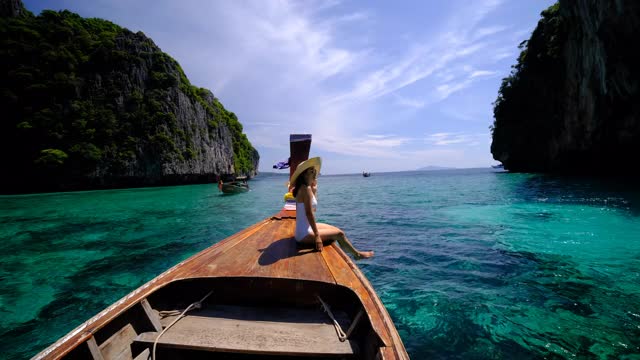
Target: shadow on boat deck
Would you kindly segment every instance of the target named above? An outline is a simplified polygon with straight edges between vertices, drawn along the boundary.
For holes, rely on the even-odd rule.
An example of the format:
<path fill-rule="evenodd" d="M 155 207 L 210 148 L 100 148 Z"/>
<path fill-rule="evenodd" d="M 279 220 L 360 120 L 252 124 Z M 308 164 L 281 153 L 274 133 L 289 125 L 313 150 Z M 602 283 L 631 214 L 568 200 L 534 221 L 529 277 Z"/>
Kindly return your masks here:
<path fill-rule="evenodd" d="M 258 264 L 262 266 L 266 266 L 274 264 L 281 260 L 294 257 L 317 252 L 309 246 L 304 246 L 299 244 L 294 237 L 287 237 L 272 242 L 266 248 L 258 249 L 261 253 L 261 255 L 258 260 Z"/>

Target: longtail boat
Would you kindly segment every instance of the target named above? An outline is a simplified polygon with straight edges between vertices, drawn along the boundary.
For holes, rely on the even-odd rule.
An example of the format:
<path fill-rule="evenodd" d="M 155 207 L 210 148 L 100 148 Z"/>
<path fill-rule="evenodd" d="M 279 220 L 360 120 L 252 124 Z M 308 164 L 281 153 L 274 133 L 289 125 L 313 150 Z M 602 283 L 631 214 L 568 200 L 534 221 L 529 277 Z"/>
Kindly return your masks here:
<path fill-rule="evenodd" d="M 246 183 L 238 182 L 233 182 L 231 183 L 224 183 L 221 187 L 221 191 L 226 194 L 233 194 L 247 192 L 249 191 L 249 187 Z"/>
<path fill-rule="evenodd" d="M 335 242 L 319 252 L 298 246 L 293 236 L 295 227 L 295 211 L 284 207 L 280 212 L 231 236 L 176 265 L 132 292 L 82 324 L 38 354 L 33 359 L 254 359 L 336 358 L 341 359 L 408 359 L 407 353 L 391 318 L 369 282 L 350 258 Z M 312 135 L 290 135 L 291 175 L 300 162 L 308 158 Z"/>

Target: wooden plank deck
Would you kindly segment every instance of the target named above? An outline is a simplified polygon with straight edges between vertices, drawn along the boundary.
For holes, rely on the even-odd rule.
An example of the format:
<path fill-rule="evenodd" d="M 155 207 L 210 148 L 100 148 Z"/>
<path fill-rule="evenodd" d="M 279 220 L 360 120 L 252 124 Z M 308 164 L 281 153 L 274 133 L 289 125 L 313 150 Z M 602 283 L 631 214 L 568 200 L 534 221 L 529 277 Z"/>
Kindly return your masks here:
<path fill-rule="evenodd" d="M 248 309 L 244 307 L 224 306 L 216 306 L 215 308 L 192 312 L 179 320 L 158 341 L 159 345 L 178 348 L 222 352 L 234 352 L 252 354 L 316 356 L 337 356 L 352 355 L 357 352 L 357 346 L 349 341 L 341 342 L 336 335 L 334 326 L 323 312 L 307 310 L 285 308 L 281 309 L 267 308 Z M 135 341 L 152 345 L 158 334 L 157 332 L 147 332 L 139 335 Z M 174 321 L 173 318 L 167 318 L 166 322 Z M 347 315 L 343 314 L 342 318 L 346 321 Z"/>
<path fill-rule="evenodd" d="M 196 277 L 256 277 L 310 280 L 342 285 L 353 290 L 364 305 L 373 328 L 387 347 L 386 354 L 396 354 L 395 358 L 406 358 L 406 354 L 399 336 L 384 307 L 365 277 L 336 243 L 326 246 L 321 253 L 312 249 L 299 247 L 293 237 L 295 225 L 295 212 L 282 210 L 277 214 L 223 240 L 186 260 L 163 273 L 80 326 L 34 358 L 58 358 L 88 339 L 99 329 L 150 294 L 170 281 Z"/>

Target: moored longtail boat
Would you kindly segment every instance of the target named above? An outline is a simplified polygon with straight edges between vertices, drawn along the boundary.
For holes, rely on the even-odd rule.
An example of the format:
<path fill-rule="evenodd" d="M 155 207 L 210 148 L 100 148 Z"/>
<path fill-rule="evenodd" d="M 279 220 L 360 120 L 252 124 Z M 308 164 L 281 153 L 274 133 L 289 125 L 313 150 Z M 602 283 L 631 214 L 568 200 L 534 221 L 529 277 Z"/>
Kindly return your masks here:
<path fill-rule="evenodd" d="M 274 359 L 279 358 L 408 359 L 405 348 L 389 315 L 371 285 L 358 268 L 336 243 L 327 246 L 320 252 L 298 247 L 294 238 L 295 212 L 284 208 L 279 213 L 231 236 L 178 264 L 134 291 L 84 323 L 37 355 L 33 359 L 148 359 L 154 357 L 158 359 L 196 359 L 205 358 L 244 359 L 255 358 Z M 308 158 L 311 135 L 291 135 L 291 174 L 300 162 Z"/>

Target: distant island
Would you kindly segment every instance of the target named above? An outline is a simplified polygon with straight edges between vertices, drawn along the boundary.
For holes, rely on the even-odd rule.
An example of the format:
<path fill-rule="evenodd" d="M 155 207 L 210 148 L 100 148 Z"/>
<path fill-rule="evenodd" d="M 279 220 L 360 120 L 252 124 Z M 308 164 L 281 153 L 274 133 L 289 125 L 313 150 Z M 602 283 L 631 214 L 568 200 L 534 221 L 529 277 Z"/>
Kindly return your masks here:
<path fill-rule="evenodd" d="M 134 33 L 109 21 L 96 18 L 84 18 L 72 12 L 44 10 L 38 17 L 28 11 L 20 0 L 0 0 L 0 56 L 5 67 L 0 74 L 0 90 L 3 115 L 0 136 L 0 148 L 5 158 L 3 175 L 0 179 L 0 193 L 56 191 L 214 182 L 219 177 L 244 175 L 255 176 L 260 156 L 243 132 L 243 127 L 234 113 L 226 109 L 210 90 L 192 85 L 178 63 L 141 32 Z"/>

